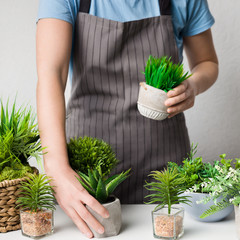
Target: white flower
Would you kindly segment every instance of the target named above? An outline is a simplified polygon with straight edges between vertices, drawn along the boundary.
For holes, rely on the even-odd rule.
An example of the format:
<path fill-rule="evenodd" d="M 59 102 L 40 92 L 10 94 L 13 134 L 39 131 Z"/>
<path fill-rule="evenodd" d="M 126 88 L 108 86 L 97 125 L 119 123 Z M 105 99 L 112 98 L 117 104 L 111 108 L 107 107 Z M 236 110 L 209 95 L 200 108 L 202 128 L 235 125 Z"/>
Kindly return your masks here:
<path fill-rule="evenodd" d="M 228 200 L 230 201 L 228 202 L 232 203 L 236 198 L 235 197 Z"/>

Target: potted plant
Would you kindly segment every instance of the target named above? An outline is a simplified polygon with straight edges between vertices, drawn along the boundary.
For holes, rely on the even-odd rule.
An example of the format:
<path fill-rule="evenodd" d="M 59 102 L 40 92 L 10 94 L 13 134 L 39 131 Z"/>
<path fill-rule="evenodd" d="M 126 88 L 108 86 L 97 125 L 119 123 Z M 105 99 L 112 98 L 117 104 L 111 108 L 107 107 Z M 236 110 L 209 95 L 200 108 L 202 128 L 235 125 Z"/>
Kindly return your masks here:
<path fill-rule="evenodd" d="M 96 167 L 101 166 L 101 169 L 103 176 L 108 176 L 113 168 L 117 165 L 118 161 L 116 158 L 115 154 L 110 145 L 102 140 L 85 136 L 86 137 L 71 138 L 67 145 L 69 161 L 71 166 L 74 170 L 79 171 L 85 174 L 88 174 L 88 170 L 98 168 Z"/>
<path fill-rule="evenodd" d="M 54 191 L 52 186 L 48 184 L 52 181 L 44 174 L 38 174 L 40 175 L 32 174 L 27 180 L 22 183 L 21 190 L 21 195 L 17 201 L 19 207 L 21 207 L 20 215 L 21 227 L 22 234 L 26 236 L 34 238 L 47 235 L 53 232 L 53 210 L 55 210 L 54 200 L 55 200 L 53 195 Z"/>
<path fill-rule="evenodd" d="M 145 188 L 150 191 L 153 191 L 154 193 L 147 195 L 146 198 L 150 198 L 148 204 L 159 203 L 152 212 L 153 234 L 155 238 L 174 239 L 178 239 L 183 235 L 184 231 L 183 225 L 184 213 L 184 209 L 178 204 L 181 203 L 190 204 L 189 196 L 183 196 L 182 194 L 186 189 L 183 185 L 184 179 L 181 177 L 176 168 L 167 168 L 166 170 L 160 171 L 153 171 L 149 176 L 153 178 L 155 181 L 145 184 Z"/>
<path fill-rule="evenodd" d="M 240 201 L 240 159 L 236 159 L 235 163 L 235 168 L 232 166 L 228 167 L 224 166 L 215 166 L 219 173 L 219 175 L 214 178 L 205 179 L 207 180 L 204 183 L 205 187 L 211 189 L 210 195 L 199 202 L 204 203 L 209 203 L 209 201 L 215 202 L 199 217 L 205 218 L 214 214 L 214 215 L 227 208 L 233 204 L 235 211 L 235 217 L 237 229 L 238 239 L 240 239 L 240 207 L 239 209 Z M 226 157 L 225 153 L 222 157 Z M 233 161 L 230 158 L 229 162 Z M 220 200 L 219 202 L 219 198 L 221 198 Z"/>
<path fill-rule="evenodd" d="M 16 206 L 16 198 L 20 194 L 19 188 L 23 180 L 30 174 L 38 170 L 29 166 L 28 160 L 32 157 L 35 157 L 39 162 L 42 149 L 39 140 L 39 134 L 35 120 L 35 116 L 32 112 L 32 108 L 22 107 L 17 110 L 15 101 L 10 111 L 7 103 L 5 108 L 1 99 L 0 132 L 0 213 L 0 233 L 20 229 L 19 209 Z"/>
<path fill-rule="evenodd" d="M 210 178 L 215 180 L 219 174 L 218 167 L 222 166 L 223 167 L 229 168 L 230 164 L 230 160 L 224 159 L 225 155 L 221 155 L 221 161 L 215 161 L 211 164 L 203 161 L 202 157 L 195 157 L 197 146 L 196 144 L 194 147 L 192 143 L 190 154 L 189 152 L 188 158 L 184 159 L 183 164 L 178 166 L 176 163 L 168 163 L 169 168 L 176 167 L 181 176 L 185 179 L 183 184 L 188 189 L 182 194 L 186 196 L 191 196 L 192 200 L 191 206 L 187 205 L 183 205 L 187 213 L 193 218 L 198 221 L 207 222 L 211 222 L 218 221 L 224 218 L 230 214 L 233 210 L 233 206 L 229 206 L 229 207 L 214 215 L 203 218 L 200 217 L 210 206 L 214 204 L 212 200 L 207 204 L 200 203 L 201 200 L 209 196 L 211 189 L 206 186 L 205 181 Z M 220 197 L 217 201 L 221 201 Z"/>
<path fill-rule="evenodd" d="M 108 210 L 110 217 L 106 219 L 102 217 L 92 210 L 90 207 L 86 206 L 90 212 L 103 226 L 105 230 L 103 234 L 100 234 L 93 229 L 89 226 L 95 237 L 100 238 L 114 236 L 118 235 L 121 228 L 122 221 L 121 216 L 121 208 L 119 199 L 111 195 L 117 186 L 126 179 L 129 175 L 130 169 L 122 173 L 111 176 L 112 177 L 103 176 L 100 164 L 97 168 L 93 169 L 88 169 L 88 175 L 78 171 L 80 178 L 78 178 L 79 181 L 86 190 L 95 198 Z"/>
<path fill-rule="evenodd" d="M 150 55 L 146 65 L 144 73 L 146 82 L 140 82 L 140 88 L 138 100 L 137 104 L 139 112 L 144 116 L 153 119 L 158 120 L 162 120 L 168 117 L 167 108 L 164 104 L 167 98 L 167 92 L 178 86 L 178 85 L 191 76 L 188 72 L 184 74 L 183 68 L 183 64 L 174 64 L 171 59 L 164 56 L 160 58 L 156 58 Z"/>

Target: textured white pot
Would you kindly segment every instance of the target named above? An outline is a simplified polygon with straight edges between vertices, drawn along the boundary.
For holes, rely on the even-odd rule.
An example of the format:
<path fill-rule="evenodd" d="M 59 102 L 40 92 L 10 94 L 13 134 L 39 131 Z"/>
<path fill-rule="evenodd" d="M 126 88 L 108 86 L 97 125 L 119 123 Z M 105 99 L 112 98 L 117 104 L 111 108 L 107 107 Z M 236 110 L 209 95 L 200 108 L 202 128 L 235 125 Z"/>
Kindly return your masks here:
<path fill-rule="evenodd" d="M 238 239 L 240 240 L 240 210 L 239 206 L 234 206 L 235 214 L 235 221 L 236 225 L 237 235 Z"/>
<path fill-rule="evenodd" d="M 140 114 L 148 118 L 156 120 L 162 120 L 168 117 L 167 108 L 164 103 L 166 101 L 167 97 L 167 93 L 163 91 L 160 89 L 158 89 L 146 84 L 145 82 L 141 82 L 140 85 L 139 95 L 137 104 Z"/>
<path fill-rule="evenodd" d="M 121 227 L 122 223 L 121 210 L 120 200 L 118 198 L 114 197 L 111 197 L 114 199 L 111 202 L 103 204 L 103 205 L 108 211 L 110 215 L 110 217 L 106 219 L 101 217 L 100 215 L 93 211 L 90 207 L 86 206 L 86 207 L 89 211 L 103 226 L 105 230 L 106 231 L 102 234 L 100 234 L 94 230 L 89 226 L 94 235 L 94 237 L 98 238 L 102 238 L 106 237 L 115 236 L 119 234 Z"/>

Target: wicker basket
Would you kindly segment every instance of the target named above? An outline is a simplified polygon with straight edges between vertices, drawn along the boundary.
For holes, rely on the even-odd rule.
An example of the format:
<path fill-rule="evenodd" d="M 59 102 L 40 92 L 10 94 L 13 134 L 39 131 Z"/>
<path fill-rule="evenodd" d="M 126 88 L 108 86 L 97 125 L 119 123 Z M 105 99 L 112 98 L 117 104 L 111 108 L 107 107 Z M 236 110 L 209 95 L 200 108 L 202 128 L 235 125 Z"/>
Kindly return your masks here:
<path fill-rule="evenodd" d="M 0 182 L 0 233 L 3 233 L 20 229 L 20 221 L 19 210 L 16 206 L 16 200 L 19 196 L 21 193 L 20 187 L 22 182 L 26 180 L 26 176 L 25 178 L 11 180 L 7 180 Z M 34 173 L 38 173 L 38 169 L 34 168 Z"/>

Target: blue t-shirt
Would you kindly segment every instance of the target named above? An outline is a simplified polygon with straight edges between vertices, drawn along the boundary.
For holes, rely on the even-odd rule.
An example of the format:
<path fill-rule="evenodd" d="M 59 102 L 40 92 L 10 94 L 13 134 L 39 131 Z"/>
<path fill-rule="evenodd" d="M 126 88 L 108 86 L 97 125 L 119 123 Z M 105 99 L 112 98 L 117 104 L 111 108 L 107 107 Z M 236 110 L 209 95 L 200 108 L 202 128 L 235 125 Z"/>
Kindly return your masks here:
<path fill-rule="evenodd" d="M 214 23 L 214 19 L 209 10 L 207 0 L 172 0 L 172 15 L 174 32 L 179 52 L 180 60 L 182 60 L 183 44 L 183 37 L 196 35 L 209 29 Z M 117 21 L 123 22 L 158 16 L 160 15 L 159 0 L 91 0 L 90 14 L 100 17 Z M 44 18 L 54 18 L 63 20 L 69 22 L 74 26 L 79 9 L 80 4 L 80 0 L 40 0 L 39 5 L 38 20 Z"/>

